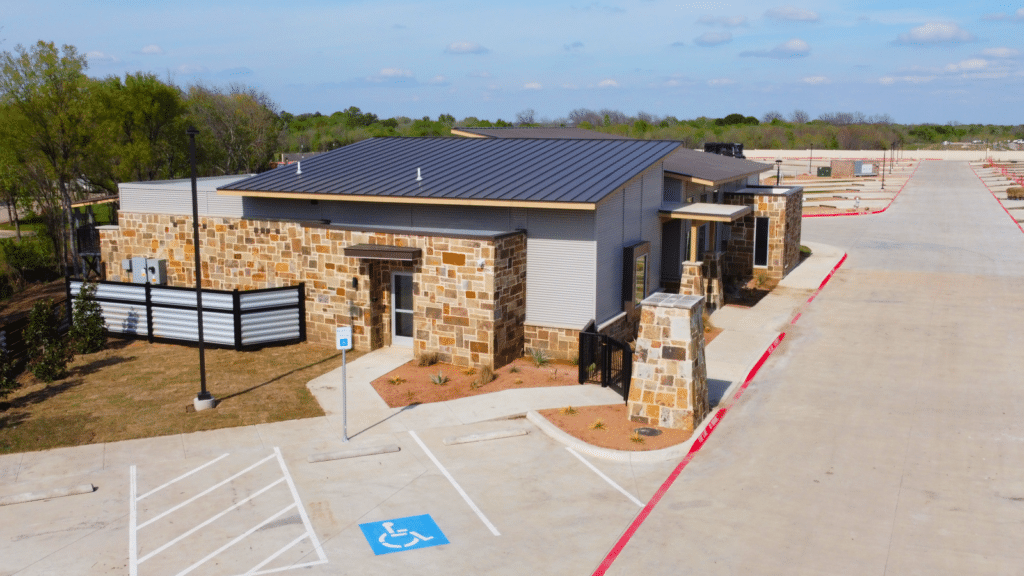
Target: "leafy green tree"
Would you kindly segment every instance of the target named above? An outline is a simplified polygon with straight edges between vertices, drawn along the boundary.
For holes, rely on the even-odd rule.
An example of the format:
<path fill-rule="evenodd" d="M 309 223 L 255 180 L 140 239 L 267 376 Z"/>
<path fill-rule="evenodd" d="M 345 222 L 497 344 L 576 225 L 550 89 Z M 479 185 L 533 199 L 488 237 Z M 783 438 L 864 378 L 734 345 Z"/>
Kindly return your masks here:
<path fill-rule="evenodd" d="M 73 351 L 78 354 L 89 354 L 102 350 L 106 343 L 105 323 L 102 314 L 102 308 L 95 298 L 97 287 L 96 283 L 88 283 L 83 285 L 74 301 L 71 326 L 69 334 Z"/>
<path fill-rule="evenodd" d="M 12 392 L 20 385 L 16 379 L 16 367 L 13 359 L 6 349 L 0 349 L 0 400 L 6 397 Z"/>
<path fill-rule="evenodd" d="M 31 165 L 36 201 L 49 213 L 49 224 L 55 228 L 60 208 L 64 211 L 64 223 L 55 232 L 61 239 L 62 261 L 77 262 L 71 228 L 71 201 L 77 184 L 83 177 L 87 157 L 97 162 L 96 156 L 102 152 L 102 146 L 96 146 L 93 119 L 89 98 L 90 83 L 84 73 L 87 66 L 86 58 L 73 46 L 65 45 L 59 50 L 53 43 L 40 41 L 28 49 L 18 44 L 13 52 L 0 53 L 0 99 L 10 110 L 5 129 L 8 139 L 16 141 L 26 155 L 25 162 Z M 52 198 L 55 189 L 60 197 Z"/>
<path fill-rule="evenodd" d="M 211 87 L 196 84 L 189 86 L 185 102 L 188 110 L 188 119 L 200 132 L 197 141 L 197 155 L 204 174 L 231 174 L 260 172 L 268 168 L 276 150 L 281 124 L 276 112 L 276 105 L 265 92 L 242 84 L 232 84 L 226 88 Z"/>

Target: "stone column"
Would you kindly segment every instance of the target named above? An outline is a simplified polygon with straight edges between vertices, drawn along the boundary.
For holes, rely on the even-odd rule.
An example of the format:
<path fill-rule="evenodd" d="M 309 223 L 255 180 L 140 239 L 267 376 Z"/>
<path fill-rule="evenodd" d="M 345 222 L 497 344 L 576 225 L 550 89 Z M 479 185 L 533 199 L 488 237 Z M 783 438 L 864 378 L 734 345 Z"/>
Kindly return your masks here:
<path fill-rule="evenodd" d="M 682 263 L 682 271 L 680 285 L 678 293 L 684 295 L 690 295 L 703 296 L 704 288 L 703 263 L 699 261 L 687 261 Z"/>
<path fill-rule="evenodd" d="M 717 310 L 724 304 L 724 293 L 722 277 L 722 253 L 718 252 L 707 252 L 703 264 L 704 287 L 705 289 L 704 294 L 707 299 L 707 305 L 710 310 Z"/>
<path fill-rule="evenodd" d="M 702 317 L 704 298 L 700 296 L 658 293 L 645 299 L 642 304 L 641 323 L 634 356 L 633 373 L 627 407 L 630 421 L 692 431 L 708 413 L 709 409 L 706 369 L 704 354 L 704 330 Z"/>

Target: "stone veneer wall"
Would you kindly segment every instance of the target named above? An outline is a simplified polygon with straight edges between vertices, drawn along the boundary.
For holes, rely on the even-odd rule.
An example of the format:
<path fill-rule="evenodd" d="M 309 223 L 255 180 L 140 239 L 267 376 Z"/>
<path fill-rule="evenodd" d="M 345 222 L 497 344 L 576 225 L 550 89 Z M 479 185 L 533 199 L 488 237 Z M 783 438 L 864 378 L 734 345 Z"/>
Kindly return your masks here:
<path fill-rule="evenodd" d="M 578 357 L 579 345 L 579 333 L 584 327 L 576 329 L 557 327 L 549 327 L 532 324 L 525 326 L 525 350 L 528 352 L 535 349 L 543 351 L 549 358 L 571 360 Z M 607 326 L 600 330 L 601 333 L 626 343 L 632 342 L 637 336 L 638 327 L 641 316 L 641 307 L 637 306 L 632 315 L 623 315 Z"/>
<path fill-rule="evenodd" d="M 855 178 L 855 160 L 841 160 L 833 159 L 830 163 L 832 178 Z"/>
<path fill-rule="evenodd" d="M 524 345 L 519 329 L 525 316 L 525 233 L 519 232 L 493 238 L 454 238 L 403 233 L 367 232 L 305 222 L 253 220 L 201 216 L 203 286 L 214 289 L 257 289 L 306 283 L 307 337 L 311 343 L 333 346 L 336 326 L 352 324 L 355 348 L 366 351 L 390 344 L 390 273 L 397 270 L 414 273 L 414 352 L 437 351 L 443 361 L 462 366 L 491 365 L 497 368 L 515 357 Z M 107 263 L 108 280 L 130 281 L 120 268 L 120 260 L 134 256 L 167 258 L 169 285 L 194 286 L 191 217 L 121 212 L 119 229 L 100 231 L 103 261 Z M 420 247 L 423 256 L 415 262 L 359 259 L 345 256 L 342 248 L 360 243 Z"/>
<path fill-rule="evenodd" d="M 699 296 L 658 293 L 643 300 L 641 325 L 634 355 L 633 373 L 627 405 L 630 421 L 692 431 L 709 412 L 709 405 L 705 359 L 703 318 L 704 298 Z"/>
<path fill-rule="evenodd" d="M 754 209 L 752 213 L 730 224 L 730 239 L 722 261 L 723 273 L 728 278 L 748 278 L 754 275 L 753 258 L 755 217 L 769 217 L 769 234 L 768 267 L 764 269 L 770 278 L 780 280 L 799 263 L 802 225 L 802 191 L 785 194 L 725 194 L 725 203 L 733 205 L 752 205 Z"/>

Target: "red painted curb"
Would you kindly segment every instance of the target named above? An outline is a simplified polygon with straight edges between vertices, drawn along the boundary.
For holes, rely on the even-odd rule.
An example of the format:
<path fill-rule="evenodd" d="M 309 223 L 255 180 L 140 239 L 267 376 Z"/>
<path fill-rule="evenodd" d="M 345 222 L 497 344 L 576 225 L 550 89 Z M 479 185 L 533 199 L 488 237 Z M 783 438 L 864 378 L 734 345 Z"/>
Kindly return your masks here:
<path fill-rule="evenodd" d="M 987 186 L 984 181 L 973 167 L 969 165 L 976 176 L 979 180 L 986 188 L 1001 207 L 1022 232 L 1024 232 L 1024 226 L 1014 218 L 1012 214 L 1008 210 L 1002 203 L 1000 199 L 996 196 L 992 189 Z M 1005 168 L 1004 171 L 1005 174 Z"/>
<path fill-rule="evenodd" d="M 880 210 L 863 213 L 846 213 L 824 214 L 820 214 L 802 215 L 802 218 L 838 217 L 847 216 L 859 216 L 880 214 L 884 212 L 888 209 L 910 181 L 916 173 L 921 161 L 919 160 L 913 171 L 904 184 L 897 192 L 886 206 Z"/>
<path fill-rule="evenodd" d="M 703 446 L 731 408 L 733 404 L 718 410 L 700 435 L 694 442 L 686 455 L 671 473 L 617 541 L 593 574 L 593 576 L 603 576 L 659 502 L 684 469 Z M 786 333 L 782 332 L 772 342 L 752 368 L 733 398 L 734 402 L 740 397 L 770 356 L 785 338 Z M 848 256 L 845 254 L 829 273 L 804 305 L 809 304 L 821 291 L 843 264 Z M 798 313 L 791 323 L 795 324 L 802 313 Z"/>

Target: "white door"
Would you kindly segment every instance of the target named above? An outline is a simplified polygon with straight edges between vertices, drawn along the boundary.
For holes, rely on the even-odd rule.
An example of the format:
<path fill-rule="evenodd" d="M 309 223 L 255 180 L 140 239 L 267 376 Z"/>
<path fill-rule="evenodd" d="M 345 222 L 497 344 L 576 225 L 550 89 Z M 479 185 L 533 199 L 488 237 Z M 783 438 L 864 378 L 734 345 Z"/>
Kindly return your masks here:
<path fill-rule="evenodd" d="M 414 329 L 413 282 L 413 277 L 412 273 L 392 272 L 391 303 L 392 345 L 411 348 L 413 344 Z"/>

